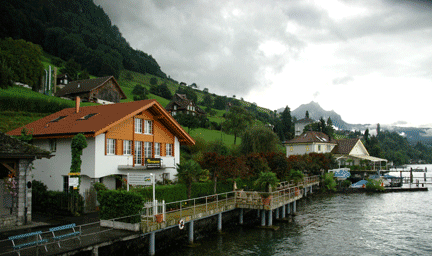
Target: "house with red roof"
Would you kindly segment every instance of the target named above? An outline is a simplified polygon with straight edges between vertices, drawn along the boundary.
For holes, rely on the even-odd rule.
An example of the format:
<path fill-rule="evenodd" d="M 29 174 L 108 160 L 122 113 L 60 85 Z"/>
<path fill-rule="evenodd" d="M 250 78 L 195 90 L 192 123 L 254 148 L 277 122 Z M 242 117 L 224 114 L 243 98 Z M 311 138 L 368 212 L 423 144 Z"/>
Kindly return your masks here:
<path fill-rule="evenodd" d="M 80 193 L 82 193 L 95 182 L 101 182 L 111 189 L 122 187 L 122 181 L 128 174 L 145 174 L 154 173 L 157 180 L 175 179 L 176 168 L 180 161 L 180 145 L 192 145 L 196 142 L 156 100 L 146 100 L 114 104 L 80 107 L 80 101 L 78 96 L 75 108 L 67 108 L 24 126 L 33 134 L 33 144 L 50 151 L 53 157 L 34 161 L 34 168 L 35 179 L 43 182 L 50 190 L 65 191 L 70 190 L 69 177 L 71 162 L 71 140 L 76 134 L 81 133 L 85 135 L 88 145 L 83 151 L 82 157 Z M 9 135 L 19 135 L 22 127 L 8 132 Z"/>
<path fill-rule="evenodd" d="M 74 100 L 77 96 L 81 98 L 82 101 L 93 102 L 103 104 L 107 104 L 118 103 L 122 99 L 126 99 L 127 97 L 113 76 L 102 77 L 93 79 L 79 80 L 70 82 L 65 85 L 61 90 L 56 93 L 56 96 L 70 99 Z"/>

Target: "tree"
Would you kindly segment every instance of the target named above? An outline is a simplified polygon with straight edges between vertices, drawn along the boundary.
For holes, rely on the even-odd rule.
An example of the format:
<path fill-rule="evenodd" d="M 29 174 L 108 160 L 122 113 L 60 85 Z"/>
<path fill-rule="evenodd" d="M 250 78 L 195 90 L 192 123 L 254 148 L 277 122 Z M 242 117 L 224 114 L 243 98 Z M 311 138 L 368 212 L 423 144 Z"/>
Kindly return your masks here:
<path fill-rule="evenodd" d="M 162 83 L 159 87 L 159 93 L 158 95 L 166 99 L 172 99 L 172 95 L 171 92 L 168 87 L 166 83 Z"/>
<path fill-rule="evenodd" d="M 213 105 L 213 101 L 210 95 L 209 94 L 205 94 L 203 98 L 203 105 L 207 107 L 211 107 Z"/>
<path fill-rule="evenodd" d="M 148 93 L 146 89 L 140 84 L 136 84 L 132 91 L 134 101 L 142 100 L 147 99 L 147 95 Z"/>
<path fill-rule="evenodd" d="M 203 92 L 207 94 L 208 92 L 209 94 L 209 89 L 208 88 L 204 88 L 203 91 Z"/>
<path fill-rule="evenodd" d="M 188 133 L 192 130 L 193 130 L 197 128 L 201 126 L 200 125 L 199 119 L 197 116 L 181 113 L 179 113 L 174 116 L 174 118 L 182 125 L 188 127 Z"/>
<path fill-rule="evenodd" d="M 61 70 L 62 73 L 67 73 L 71 79 L 72 80 L 78 80 L 79 78 L 79 74 L 81 70 L 81 65 L 78 63 L 73 59 L 69 59 Z"/>
<path fill-rule="evenodd" d="M 252 122 L 253 122 L 252 117 L 248 111 L 242 107 L 237 106 L 233 106 L 226 115 L 225 117 L 226 121 L 223 124 L 224 129 L 229 133 L 234 135 L 234 145 L 236 144 L 236 140 L 237 136 L 238 136 L 249 127 L 251 126 Z"/>
<path fill-rule="evenodd" d="M 310 112 L 306 111 L 305 116 L 307 118 L 309 118 L 309 113 Z"/>
<path fill-rule="evenodd" d="M 288 162 L 286 157 L 284 153 L 269 152 L 271 153 L 264 154 L 264 156 L 267 161 L 268 165 L 270 168 L 272 172 L 276 173 L 277 177 L 281 180 L 286 179 L 289 175 L 288 170 L 289 172 L 288 166 Z"/>
<path fill-rule="evenodd" d="M 224 164 L 224 156 L 222 156 L 215 152 L 207 152 L 205 153 L 204 153 L 202 158 L 199 162 L 202 168 L 208 170 L 211 177 L 214 183 L 214 194 L 216 194 L 217 190 L 217 181 L 222 172 Z"/>
<path fill-rule="evenodd" d="M 5 89 L 14 85 L 12 80 L 13 76 L 13 72 L 11 68 L 6 64 L 5 60 L 0 60 L 1 61 L 0 70 L 0 88 Z"/>
<path fill-rule="evenodd" d="M 275 133 L 269 129 L 263 126 L 254 126 L 247 130 L 243 134 L 242 141 L 240 147 L 240 149 L 243 154 L 256 153 L 276 152 L 280 151 L 279 147 L 280 143 L 279 139 Z"/>
<path fill-rule="evenodd" d="M 0 57 L 2 73 L 2 79 L 12 80 L 16 82 L 20 82 L 32 86 L 35 91 L 39 90 L 40 86 L 40 80 L 43 73 L 43 66 L 41 61 L 42 55 L 42 50 L 40 46 L 23 40 L 14 40 L 10 38 L 0 40 Z"/>
<path fill-rule="evenodd" d="M 199 87 L 195 84 L 197 83 L 192 83 L 192 84 L 188 86 L 191 88 L 197 89 Z"/>
<path fill-rule="evenodd" d="M 226 98 L 221 96 L 216 96 L 213 103 L 213 108 L 220 110 L 224 110 L 226 105 Z"/>
<path fill-rule="evenodd" d="M 328 117 L 326 127 L 326 134 L 331 137 L 333 137 L 334 131 L 333 123 L 330 117 Z"/>
<path fill-rule="evenodd" d="M 198 163 L 193 160 L 189 159 L 190 160 L 186 160 L 181 164 L 177 164 L 177 172 L 176 176 L 178 177 L 179 181 L 185 184 L 186 184 L 187 190 L 187 194 L 189 200 L 191 197 L 191 193 L 192 183 L 200 180 L 208 176 L 208 172 L 207 172 L 201 168 L 201 167 Z"/>
<path fill-rule="evenodd" d="M 90 79 L 90 75 L 88 71 L 86 70 L 88 69 L 84 69 L 83 72 L 82 70 L 78 76 L 78 79 L 81 80 L 83 80 Z"/>
<path fill-rule="evenodd" d="M 281 123 L 284 140 L 289 140 L 293 138 L 294 134 L 294 127 L 292 121 L 291 112 L 290 114 L 290 109 L 287 105 L 281 115 Z"/>
<path fill-rule="evenodd" d="M 258 178 L 255 182 L 254 184 L 255 186 L 256 187 L 262 191 L 269 192 L 270 192 L 271 188 L 275 188 L 279 181 L 277 178 L 275 173 L 271 172 L 261 172 Z"/>
<path fill-rule="evenodd" d="M 151 77 L 150 80 L 150 84 L 153 85 L 157 85 L 158 81 L 156 77 Z"/>

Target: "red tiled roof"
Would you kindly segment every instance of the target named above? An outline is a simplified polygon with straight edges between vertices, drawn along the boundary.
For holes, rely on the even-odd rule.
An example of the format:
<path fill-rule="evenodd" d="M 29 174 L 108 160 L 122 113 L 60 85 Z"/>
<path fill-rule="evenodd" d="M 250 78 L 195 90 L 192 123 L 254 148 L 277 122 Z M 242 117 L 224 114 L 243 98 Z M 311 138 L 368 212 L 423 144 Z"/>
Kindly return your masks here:
<path fill-rule="evenodd" d="M 349 139 L 337 140 L 337 144 L 335 148 L 333 149 L 331 153 L 336 154 L 349 154 L 360 139 L 356 138 L 351 138 L 353 139 Z"/>
<path fill-rule="evenodd" d="M 303 132 L 300 136 L 286 142 L 283 143 L 285 144 L 289 144 L 308 143 L 329 143 L 336 144 L 336 140 L 335 140 L 324 133 L 320 132 L 313 131 Z"/>
<path fill-rule="evenodd" d="M 90 137 L 96 136 L 106 131 L 115 125 L 137 114 L 147 110 L 158 118 L 158 121 L 167 126 L 170 131 L 178 137 L 181 142 L 190 145 L 196 143 L 189 134 L 185 132 L 175 119 L 155 100 L 142 100 L 142 101 L 93 106 L 79 107 L 79 113 L 76 113 L 76 108 L 67 108 L 26 125 L 25 127 L 32 132 L 34 138 L 61 137 L 71 137 L 78 133 L 82 133 Z M 19 135 L 23 127 L 21 127 L 6 133 L 10 135 Z M 96 114 L 83 121 L 84 117 L 91 114 Z"/>

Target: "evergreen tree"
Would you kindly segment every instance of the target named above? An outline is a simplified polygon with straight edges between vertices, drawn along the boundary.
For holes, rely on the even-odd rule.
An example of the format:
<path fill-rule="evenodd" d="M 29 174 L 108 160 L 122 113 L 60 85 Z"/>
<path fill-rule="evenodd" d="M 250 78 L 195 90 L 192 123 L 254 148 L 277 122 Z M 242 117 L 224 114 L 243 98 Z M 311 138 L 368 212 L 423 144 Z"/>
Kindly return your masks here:
<path fill-rule="evenodd" d="M 291 116 L 290 109 L 287 105 L 281 115 L 281 122 L 283 135 L 285 140 L 289 140 L 293 138 L 294 136 L 294 126 L 292 122 L 292 118 Z"/>

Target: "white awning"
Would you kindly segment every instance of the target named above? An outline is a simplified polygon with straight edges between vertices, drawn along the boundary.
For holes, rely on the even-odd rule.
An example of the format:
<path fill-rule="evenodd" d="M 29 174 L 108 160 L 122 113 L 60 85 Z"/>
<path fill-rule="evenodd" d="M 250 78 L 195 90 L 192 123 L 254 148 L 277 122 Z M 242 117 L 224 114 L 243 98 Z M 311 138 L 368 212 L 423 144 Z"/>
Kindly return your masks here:
<path fill-rule="evenodd" d="M 388 160 L 386 159 L 384 159 L 376 157 L 365 155 L 350 155 L 346 157 L 353 157 L 366 160 L 373 162 L 388 162 Z"/>

